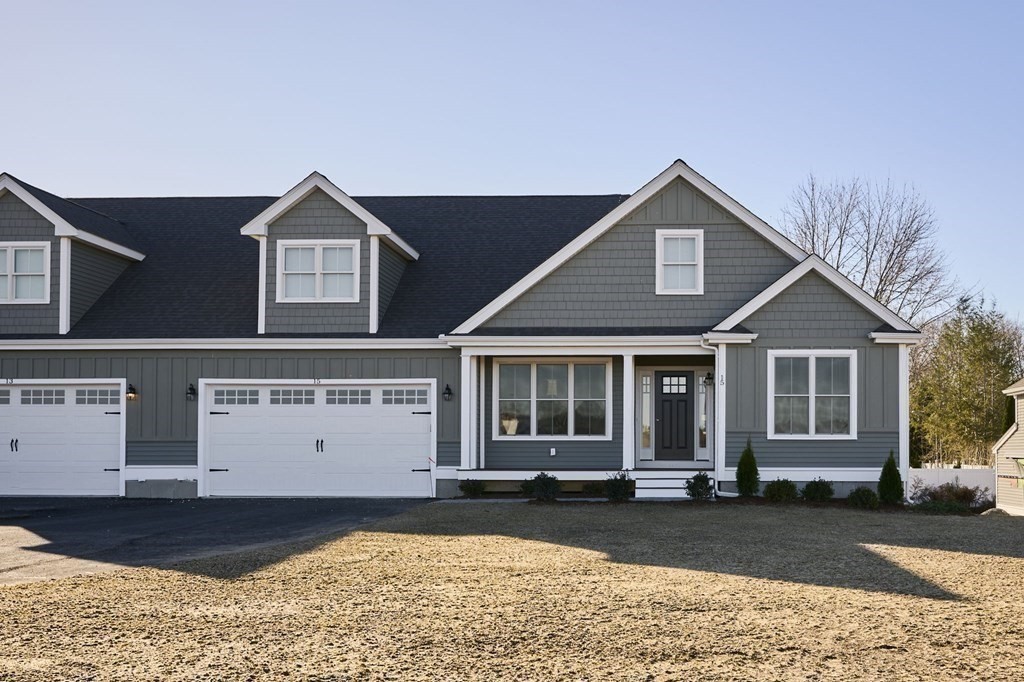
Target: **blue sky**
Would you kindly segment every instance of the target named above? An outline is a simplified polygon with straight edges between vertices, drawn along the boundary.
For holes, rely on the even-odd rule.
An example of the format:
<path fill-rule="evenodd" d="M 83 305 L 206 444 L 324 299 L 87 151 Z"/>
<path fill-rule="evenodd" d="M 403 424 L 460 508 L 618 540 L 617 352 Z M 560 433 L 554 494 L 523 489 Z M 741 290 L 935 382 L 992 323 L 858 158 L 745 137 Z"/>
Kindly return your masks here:
<path fill-rule="evenodd" d="M 935 207 L 941 239 L 958 279 L 981 290 L 1012 316 L 1024 320 L 1020 162 L 1024 113 L 1024 3 L 1016 2 L 296 2 L 1 2 L 5 67 L 0 97 L 0 121 L 7 133 L 0 145 L 0 167 L 61 196 L 280 194 L 316 168 L 352 194 L 487 194 L 632 192 L 679 157 L 774 224 L 792 189 L 811 171 L 826 179 L 853 176 L 911 184 Z"/>

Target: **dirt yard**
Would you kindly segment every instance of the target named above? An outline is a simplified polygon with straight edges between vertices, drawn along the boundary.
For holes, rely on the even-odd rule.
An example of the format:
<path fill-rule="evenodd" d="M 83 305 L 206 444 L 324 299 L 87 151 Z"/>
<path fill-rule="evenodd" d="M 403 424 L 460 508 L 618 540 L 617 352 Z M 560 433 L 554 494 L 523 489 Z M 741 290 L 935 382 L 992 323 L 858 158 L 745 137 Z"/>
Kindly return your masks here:
<path fill-rule="evenodd" d="M 1024 519 L 997 517 L 935 517 L 825 509 L 649 504 L 605 505 L 443 504 L 429 505 L 341 537 L 182 564 L 171 570 L 135 568 L 107 574 L 0 588 L 0 680 L 153 679 L 272 679 L 351 680 L 460 679 L 492 680 L 945 679 L 1002 680 L 1019 677 L 1024 640 Z"/>

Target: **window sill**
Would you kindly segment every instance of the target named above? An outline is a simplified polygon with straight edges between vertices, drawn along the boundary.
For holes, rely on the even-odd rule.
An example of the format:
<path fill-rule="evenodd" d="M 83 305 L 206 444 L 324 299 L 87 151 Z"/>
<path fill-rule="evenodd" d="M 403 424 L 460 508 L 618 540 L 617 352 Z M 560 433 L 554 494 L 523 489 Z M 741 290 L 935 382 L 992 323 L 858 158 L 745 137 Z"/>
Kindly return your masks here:
<path fill-rule="evenodd" d="M 0 305 L 49 305 L 50 301 L 47 297 L 47 299 L 21 300 L 6 300 L 0 301 Z"/>
<path fill-rule="evenodd" d="M 286 298 L 288 299 L 276 298 L 275 303 L 283 304 L 300 303 L 308 304 L 313 303 L 317 304 L 326 303 L 359 303 L 359 298 L 346 298 L 342 299 L 332 298 L 304 298 L 300 299 L 296 298 Z"/>
<path fill-rule="evenodd" d="M 660 296 L 692 296 L 703 295 L 703 289 L 698 290 L 659 290 L 654 293 Z"/>
<path fill-rule="evenodd" d="M 812 435 L 790 434 L 767 434 L 767 440 L 811 441 L 850 441 L 857 440 L 856 432 L 851 434 L 833 435 Z"/>
<path fill-rule="evenodd" d="M 534 441 L 550 442 L 553 441 L 587 441 L 591 442 L 600 441 L 611 441 L 612 437 L 608 435 L 604 436 L 544 436 L 522 435 L 518 436 L 500 435 L 493 435 L 491 440 L 496 441 L 529 442 Z"/>

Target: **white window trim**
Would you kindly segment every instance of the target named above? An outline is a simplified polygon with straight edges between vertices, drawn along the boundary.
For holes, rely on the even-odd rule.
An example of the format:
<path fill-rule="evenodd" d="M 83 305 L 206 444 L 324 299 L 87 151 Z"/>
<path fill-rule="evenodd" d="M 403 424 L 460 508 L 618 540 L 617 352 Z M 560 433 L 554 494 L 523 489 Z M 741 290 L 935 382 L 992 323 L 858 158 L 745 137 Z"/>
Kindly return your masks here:
<path fill-rule="evenodd" d="M 276 282 L 276 303 L 358 303 L 360 299 L 360 269 L 361 251 L 360 240 L 277 240 Z M 322 290 L 322 247 L 349 247 L 353 249 L 353 272 L 354 280 L 352 297 L 336 298 L 317 297 L 309 298 L 294 298 L 285 297 L 284 256 L 285 249 L 290 247 L 311 248 L 316 248 L 314 268 L 317 293 Z"/>
<path fill-rule="evenodd" d="M 704 295 L 704 264 L 703 229 L 657 229 L 656 234 L 656 295 Z M 696 274 L 696 289 L 667 289 L 664 284 L 664 243 L 666 238 L 676 238 L 685 237 L 695 238 Z"/>
<path fill-rule="evenodd" d="M 857 440 L 857 414 L 858 410 L 857 393 L 858 386 L 857 351 L 852 349 L 781 349 L 768 351 L 767 384 L 767 439 L 772 440 L 810 440 L 814 441 L 835 440 Z M 821 357 L 848 357 L 850 366 L 850 434 L 814 434 L 815 422 L 815 394 L 814 390 L 815 374 L 815 359 Z M 774 408 L 775 360 L 779 357 L 791 357 L 808 358 L 809 434 L 776 434 L 774 430 Z"/>
<path fill-rule="evenodd" d="M 8 279 L 8 298 L 0 299 L 0 305 L 48 305 L 50 301 L 50 289 L 52 264 L 51 263 L 51 243 L 45 242 L 0 242 L 0 257 L 6 258 L 7 273 L 1 276 Z M 43 299 L 19 300 L 14 299 L 14 258 L 13 253 L 14 249 L 42 249 L 44 253 L 43 257 L 44 295 Z"/>
<path fill-rule="evenodd" d="M 493 358 L 491 375 L 492 393 L 492 440 L 499 441 L 612 441 L 613 425 L 613 369 L 611 357 L 547 357 L 539 358 L 523 357 Z M 536 430 L 537 404 L 536 386 L 537 364 L 569 364 L 569 389 L 567 399 L 569 403 L 568 427 L 570 434 L 574 432 L 574 368 L 575 364 L 605 365 L 606 412 L 605 427 L 607 432 L 603 435 L 537 435 Z M 531 396 L 530 435 L 504 435 L 500 433 L 499 389 L 499 369 L 502 364 L 531 365 Z"/>

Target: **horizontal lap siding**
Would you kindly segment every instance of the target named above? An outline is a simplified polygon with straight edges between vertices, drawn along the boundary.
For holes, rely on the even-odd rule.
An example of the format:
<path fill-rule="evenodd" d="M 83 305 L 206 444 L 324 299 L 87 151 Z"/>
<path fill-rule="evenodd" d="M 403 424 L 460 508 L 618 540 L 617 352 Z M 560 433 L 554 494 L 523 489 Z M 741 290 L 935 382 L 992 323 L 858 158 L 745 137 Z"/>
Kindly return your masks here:
<path fill-rule="evenodd" d="M 292 352 L 226 351 L 156 351 L 94 352 L 88 351 L 0 353 L 0 377 L 18 379 L 124 378 L 138 389 L 138 400 L 126 403 L 127 449 L 135 453 L 129 463 L 169 465 L 183 464 L 184 443 L 192 443 L 188 452 L 194 452 L 197 438 L 198 401 L 187 401 L 185 397 L 189 383 L 198 386 L 199 379 L 251 379 L 255 382 L 265 379 L 346 379 L 435 378 L 440 392 L 446 385 L 459 386 L 459 354 L 450 350 L 426 350 L 422 351 L 296 351 Z M 460 396 L 456 393 L 451 401 L 438 400 L 438 451 L 458 452 Z"/>
<path fill-rule="evenodd" d="M 794 261 L 734 217 L 714 205 L 684 181 L 678 179 L 483 325 L 490 328 L 540 327 L 617 327 L 714 326 L 796 265 Z M 655 294 L 656 252 L 656 230 L 676 227 L 704 230 L 704 294 L 700 296 L 659 296 Z"/>
<path fill-rule="evenodd" d="M 891 451 L 898 452 L 899 414 L 898 398 L 899 346 L 874 344 L 866 336 L 880 325 L 880 321 L 816 274 L 809 274 L 741 324 L 760 335 L 753 344 L 728 346 L 726 407 L 727 411 L 726 466 L 735 467 L 749 436 L 759 467 L 877 467 L 882 465 Z M 858 436 L 856 440 L 811 441 L 767 439 L 767 409 L 768 395 L 767 374 L 769 349 L 853 349 L 857 351 L 857 408 Z"/>
<path fill-rule="evenodd" d="M 70 303 L 71 325 L 76 324 L 89 309 L 129 265 L 129 261 L 121 257 L 108 253 L 74 241 L 71 248 L 71 294 Z"/>
<path fill-rule="evenodd" d="M 267 242 L 266 299 L 266 333 L 322 334 L 367 332 L 369 327 L 369 247 L 366 224 L 360 220 L 322 191 L 318 189 L 282 216 L 268 226 Z M 360 291 L 358 303 L 277 303 L 277 241 L 291 239 L 360 239 L 359 257 L 360 267 Z"/>
<path fill-rule="evenodd" d="M 996 493 L 998 506 L 1015 514 L 1024 515 L 1024 480 L 1011 477 L 1024 476 L 1024 465 L 1017 462 L 1024 462 L 1024 404 L 1024 399 L 1017 397 L 1016 401 L 1017 413 L 1017 431 L 1000 447 L 996 458 L 997 488 Z"/>
<path fill-rule="evenodd" d="M 197 441 L 132 441 L 126 445 L 126 465 L 131 466 L 144 466 L 148 465 L 165 466 L 194 466 L 197 462 Z"/>
<path fill-rule="evenodd" d="M 406 261 L 387 245 L 382 243 L 379 250 L 379 280 L 378 323 L 384 319 L 388 306 L 398 286 L 406 267 Z"/>
<path fill-rule="evenodd" d="M 50 246 L 50 299 L 48 304 L 34 304 L 0 305 L 0 334 L 53 334 L 59 331 L 59 291 L 60 257 L 59 241 L 54 235 L 54 226 L 10 192 L 0 196 L 0 242 L 19 241 L 48 242 Z"/>
<path fill-rule="evenodd" d="M 491 358 L 486 358 L 485 373 L 486 404 L 483 427 L 486 433 L 485 452 L 485 468 L 493 470 L 506 469 L 521 469 L 554 471 L 570 469 L 594 469 L 617 470 L 622 467 L 623 430 L 622 425 L 622 399 L 623 369 L 621 357 L 613 359 L 612 386 L 613 436 L 611 440 L 591 441 L 544 440 L 493 440 L 493 420 L 494 410 L 492 385 L 493 375 Z M 552 458 L 548 452 L 553 446 L 558 453 Z"/>

